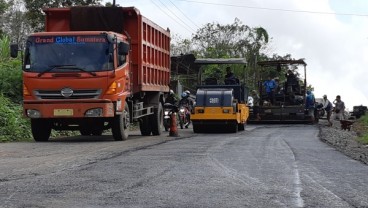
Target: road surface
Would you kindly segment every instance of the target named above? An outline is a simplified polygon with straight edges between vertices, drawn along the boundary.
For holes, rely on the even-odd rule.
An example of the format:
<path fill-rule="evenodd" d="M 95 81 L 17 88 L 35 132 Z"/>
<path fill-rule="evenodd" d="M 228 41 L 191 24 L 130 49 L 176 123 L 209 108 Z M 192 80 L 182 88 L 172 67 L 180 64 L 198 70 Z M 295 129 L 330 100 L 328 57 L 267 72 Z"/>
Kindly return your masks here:
<path fill-rule="evenodd" d="M 347 157 L 319 140 L 317 126 L 309 125 L 262 125 L 254 126 L 248 125 L 245 131 L 234 134 L 194 134 L 191 129 L 179 129 L 179 137 L 167 137 L 168 133 L 153 137 L 131 136 L 129 140 L 121 142 L 113 141 L 112 136 L 90 137 L 75 137 L 54 139 L 46 143 L 9 143 L 0 145 L 0 207 L 194 207 L 368 207 L 368 166 Z"/>

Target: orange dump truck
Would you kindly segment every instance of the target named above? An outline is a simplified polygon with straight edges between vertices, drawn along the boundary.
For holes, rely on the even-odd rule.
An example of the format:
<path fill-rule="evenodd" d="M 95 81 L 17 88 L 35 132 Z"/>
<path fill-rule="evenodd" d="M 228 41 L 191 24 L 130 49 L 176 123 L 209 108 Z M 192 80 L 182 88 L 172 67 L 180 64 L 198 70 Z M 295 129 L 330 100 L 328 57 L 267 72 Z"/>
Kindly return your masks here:
<path fill-rule="evenodd" d="M 170 32 L 165 30 L 146 18 L 134 7 L 73 7 L 71 8 L 55 8 L 45 9 L 46 19 L 46 32 L 35 33 L 29 36 L 27 40 L 24 53 L 23 80 L 24 114 L 31 119 L 32 134 L 36 141 L 45 141 L 49 139 L 51 130 L 79 130 L 82 135 L 101 135 L 104 130 L 111 129 L 113 136 L 115 140 L 125 140 L 129 135 L 129 125 L 133 122 L 138 121 L 142 135 L 160 135 L 162 131 L 164 94 L 169 91 L 170 73 Z M 16 57 L 18 45 L 11 45 L 12 57 Z"/>

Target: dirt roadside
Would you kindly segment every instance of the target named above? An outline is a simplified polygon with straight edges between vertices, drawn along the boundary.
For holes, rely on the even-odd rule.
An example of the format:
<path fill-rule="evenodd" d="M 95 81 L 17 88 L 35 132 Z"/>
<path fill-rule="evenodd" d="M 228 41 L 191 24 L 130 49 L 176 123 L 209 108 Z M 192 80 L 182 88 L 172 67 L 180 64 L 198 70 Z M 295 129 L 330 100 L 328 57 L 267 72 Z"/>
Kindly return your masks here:
<path fill-rule="evenodd" d="M 339 121 L 333 121 L 333 126 L 328 128 L 326 120 L 320 120 L 318 125 L 320 129 L 320 139 L 326 143 L 334 147 L 339 151 L 352 158 L 353 159 L 360 161 L 365 164 L 368 164 L 368 145 L 364 145 L 360 143 L 356 140 L 358 136 L 359 132 L 358 126 L 353 124 L 352 131 L 342 130 Z"/>

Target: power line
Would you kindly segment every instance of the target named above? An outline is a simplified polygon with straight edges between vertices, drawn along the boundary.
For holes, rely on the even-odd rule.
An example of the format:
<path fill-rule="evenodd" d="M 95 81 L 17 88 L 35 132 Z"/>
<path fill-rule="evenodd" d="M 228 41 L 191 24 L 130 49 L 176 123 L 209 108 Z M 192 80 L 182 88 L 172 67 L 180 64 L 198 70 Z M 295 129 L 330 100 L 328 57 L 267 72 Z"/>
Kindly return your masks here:
<path fill-rule="evenodd" d="M 186 25 L 183 25 L 175 19 L 169 15 L 158 5 L 152 0 L 151 1 L 152 3 L 166 15 L 180 25 L 184 26 L 183 28 L 190 32 L 190 33 L 194 32 L 192 31 L 186 27 L 185 26 Z"/>
<path fill-rule="evenodd" d="M 196 23 L 191 20 L 185 13 L 180 10 L 182 9 L 180 9 L 170 0 L 169 0 L 172 5 L 180 12 L 181 12 L 184 17 L 185 17 L 198 28 L 201 28 L 197 25 L 196 24 Z"/>
<path fill-rule="evenodd" d="M 324 12 L 315 11 L 301 10 L 283 9 L 277 8 L 257 7 L 252 6 L 238 5 L 232 4 L 216 3 L 204 2 L 200 1 L 188 0 L 175 0 L 178 1 L 190 2 L 194 3 L 210 5 L 221 6 L 234 7 L 238 7 L 252 9 L 264 10 L 279 11 L 287 12 L 300 13 L 320 14 L 327 15 L 331 15 L 350 16 L 355 16 L 368 17 L 368 14 L 364 14 L 348 13 L 344 13 Z"/>
<path fill-rule="evenodd" d="M 186 26 L 192 30 L 192 32 L 195 32 L 195 29 L 194 29 L 189 25 L 185 22 L 178 16 L 173 12 L 169 9 L 171 8 L 168 8 L 161 0 L 157 0 L 172 14 L 180 21 Z"/>

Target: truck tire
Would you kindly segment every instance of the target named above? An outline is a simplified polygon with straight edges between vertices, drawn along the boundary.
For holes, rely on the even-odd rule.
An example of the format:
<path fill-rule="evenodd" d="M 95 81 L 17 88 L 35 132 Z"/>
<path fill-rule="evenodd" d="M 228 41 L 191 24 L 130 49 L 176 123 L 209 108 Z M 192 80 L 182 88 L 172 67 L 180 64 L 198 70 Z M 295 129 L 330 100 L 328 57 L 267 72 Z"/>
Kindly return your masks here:
<path fill-rule="evenodd" d="M 143 136 L 147 136 L 151 135 L 151 126 L 149 122 L 150 122 L 149 116 L 144 116 L 146 117 L 141 118 L 139 122 L 140 129 L 142 137 Z"/>
<path fill-rule="evenodd" d="M 130 117 L 129 108 L 127 103 L 125 103 L 125 107 L 123 112 L 119 115 L 117 115 L 113 118 L 112 127 L 112 131 L 113 137 L 115 141 L 122 141 L 127 139 L 129 135 L 129 131 Z"/>
<path fill-rule="evenodd" d="M 154 109 L 154 114 L 150 116 L 152 125 L 152 135 L 161 135 L 163 127 L 163 110 L 162 105 L 160 102 L 157 107 L 157 108 Z"/>
<path fill-rule="evenodd" d="M 31 119 L 31 128 L 33 137 L 35 141 L 39 142 L 43 142 L 48 141 L 49 138 L 51 133 L 51 125 L 50 121 L 43 119 Z"/>

